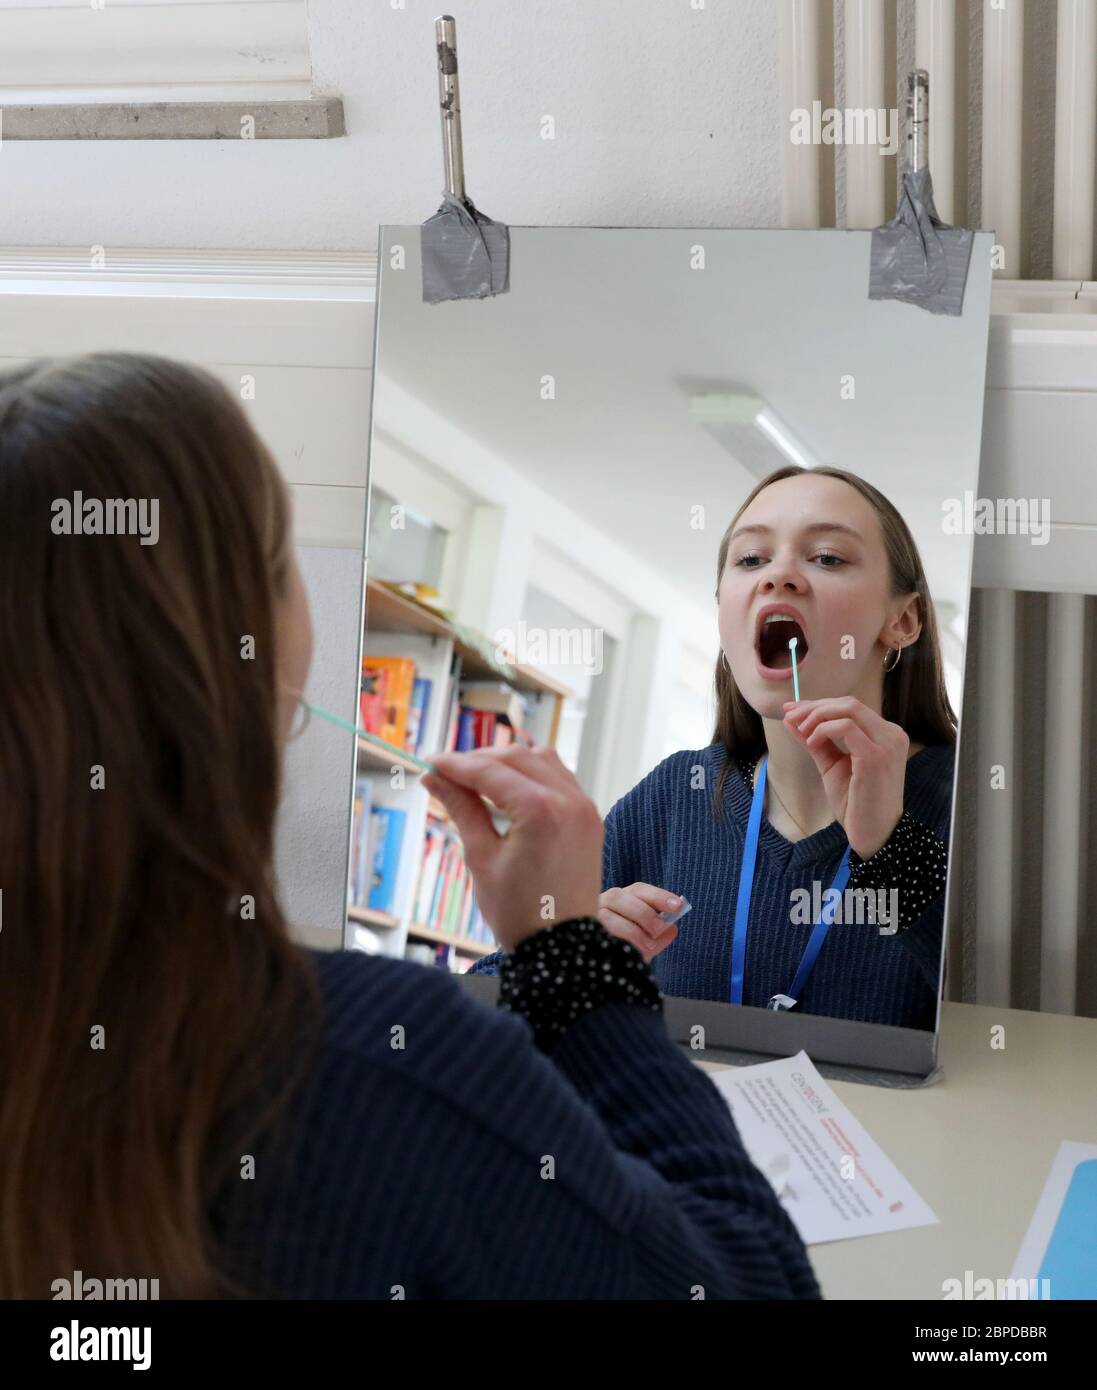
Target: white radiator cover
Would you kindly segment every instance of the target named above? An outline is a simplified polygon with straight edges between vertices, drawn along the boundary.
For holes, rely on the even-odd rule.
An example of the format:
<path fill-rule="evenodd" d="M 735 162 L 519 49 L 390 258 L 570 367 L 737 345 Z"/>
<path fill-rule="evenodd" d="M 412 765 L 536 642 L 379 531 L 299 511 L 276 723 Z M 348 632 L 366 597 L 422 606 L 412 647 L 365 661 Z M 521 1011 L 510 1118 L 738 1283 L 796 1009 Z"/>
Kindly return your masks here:
<path fill-rule="evenodd" d="M 1097 781 L 1090 772 L 1097 721 L 1097 478 L 1091 451 L 1097 432 L 1097 299 L 1094 264 L 1094 113 L 1097 109 L 1097 0 L 957 4 L 955 0 L 896 0 L 894 34 L 879 34 L 879 6 L 864 0 L 778 0 L 777 38 L 782 120 L 788 110 L 835 92 L 837 105 L 862 106 L 864 93 L 893 82 L 900 110 L 907 74 L 915 65 L 929 72 L 929 163 L 939 211 L 948 223 L 993 229 L 998 247 L 988 354 L 979 496 L 989 499 L 1027 499 L 1050 512 L 1050 539 L 1036 545 L 1029 534 L 975 535 L 959 775 L 948 903 L 947 997 L 984 1004 L 1097 1016 L 1097 935 L 1086 929 L 1085 908 L 1097 887 Z M 861 226 L 881 220 L 878 207 L 850 195 L 850 161 L 814 146 L 782 160 L 782 209 L 786 227 L 820 225 L 829 206 L 829 179 L 840 225 Z M 1035 267 L 1053 281 L 1020 280 Z"/>

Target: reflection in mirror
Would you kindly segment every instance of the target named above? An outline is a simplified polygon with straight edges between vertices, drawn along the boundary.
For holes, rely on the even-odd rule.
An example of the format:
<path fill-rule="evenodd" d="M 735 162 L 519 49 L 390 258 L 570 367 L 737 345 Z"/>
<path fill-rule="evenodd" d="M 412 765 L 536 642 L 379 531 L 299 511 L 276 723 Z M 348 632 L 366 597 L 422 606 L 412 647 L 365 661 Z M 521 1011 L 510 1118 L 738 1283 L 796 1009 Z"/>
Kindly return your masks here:
<path fill-rule="evenodd" d="M 419 784 L 414 754 L 517 742 L 552 745 L 606 818 L 600 920 L 646 955 L 664 994 L 931 1030 L 936 1022 L 972 538 L 949 520 L 977 486 L 992 237 L 977 234 L 962 317 L 934 316 L 909 305 L 867 299 L 870 233 L 513 229 L 511 291 L 498 299 L 426 306 L 421 299 L 417 228 L 384 230 L 371 442 L 371 500 L 361 714 L 364 726 L 405 756 L 360 739 L 349 908 L 350 945 L 483 973 L 500 961 L 447 813 Z"/>

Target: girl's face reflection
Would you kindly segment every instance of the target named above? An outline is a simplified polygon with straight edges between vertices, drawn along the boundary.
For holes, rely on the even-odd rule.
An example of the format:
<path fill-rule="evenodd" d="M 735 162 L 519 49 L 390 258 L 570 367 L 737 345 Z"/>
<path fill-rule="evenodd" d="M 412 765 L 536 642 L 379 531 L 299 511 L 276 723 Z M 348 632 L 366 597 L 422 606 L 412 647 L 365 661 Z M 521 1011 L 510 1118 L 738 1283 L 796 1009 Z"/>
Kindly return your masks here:
<path fill-rule="evenodd" d="M 878 703 L 886 624 L 894 609 L 883 535 L 874 509 L 858 491 L 836 478 L 805 473 L 770 484 L 754 499 L 734 527 L 719 588 L 719 627 L 721 643 L 737 686 L 751 706 L 764 718 L 781 719 L 783 702 L 794 698 L 788 638 L 796 634 L 801 699 L 853 695 L 871 705 Z M 787 608 L 795 622 L 763 622 L 771 607 Z"/>

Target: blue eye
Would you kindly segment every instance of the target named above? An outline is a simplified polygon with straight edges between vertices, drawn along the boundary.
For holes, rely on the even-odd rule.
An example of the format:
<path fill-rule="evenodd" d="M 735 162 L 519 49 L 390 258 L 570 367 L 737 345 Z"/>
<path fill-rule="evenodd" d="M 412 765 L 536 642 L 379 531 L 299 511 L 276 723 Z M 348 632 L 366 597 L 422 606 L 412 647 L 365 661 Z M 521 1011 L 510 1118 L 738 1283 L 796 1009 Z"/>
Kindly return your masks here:
<path fill-rule="evenodd" d="M 747 561 L 756 561 L 761 562 L 762 557 L 754 553 L 749 553 L 744 555 L 734 562 L 737 567 L 752 568 L 758 567 L 754 564 L 748 564 Z"/>
<path fill-rule="evenodd" d="M 830 560 L 836 562 L 835 564 L 828 564 L 821 566 L 827 568 L 836 568 L 845 565 L 847 562 L 844 558 L 832 552 L 819 552 L 814 558 L 818 560 Z"/>

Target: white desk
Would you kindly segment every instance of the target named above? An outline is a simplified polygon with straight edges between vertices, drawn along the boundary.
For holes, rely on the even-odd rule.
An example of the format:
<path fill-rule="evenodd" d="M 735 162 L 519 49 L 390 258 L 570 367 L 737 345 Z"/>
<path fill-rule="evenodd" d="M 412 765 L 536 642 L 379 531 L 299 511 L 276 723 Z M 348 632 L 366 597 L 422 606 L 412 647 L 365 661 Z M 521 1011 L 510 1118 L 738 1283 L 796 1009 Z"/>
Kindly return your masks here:
<path fill-rule="evenodd" d="M 846 1082 L 827 1081 L 938 1216 L 939 1225 L 812 1246 L 809 1253 L 825 1297 L 833 1299 L 940 1299 L 946 1278 L 1008 1278 L 1061 1140 L 1097 1143 L 1097 1020 L 946 1002 L 943 1006 L 938 1062 L 945 1079 L 925 1089 L 897 1090 Z M 1005 1025 L 1005 1050 L 991 1050 L 991 1027 Z M 701 1063 L 709 1070 L 724 1069 L 719 1064 Z"/>

